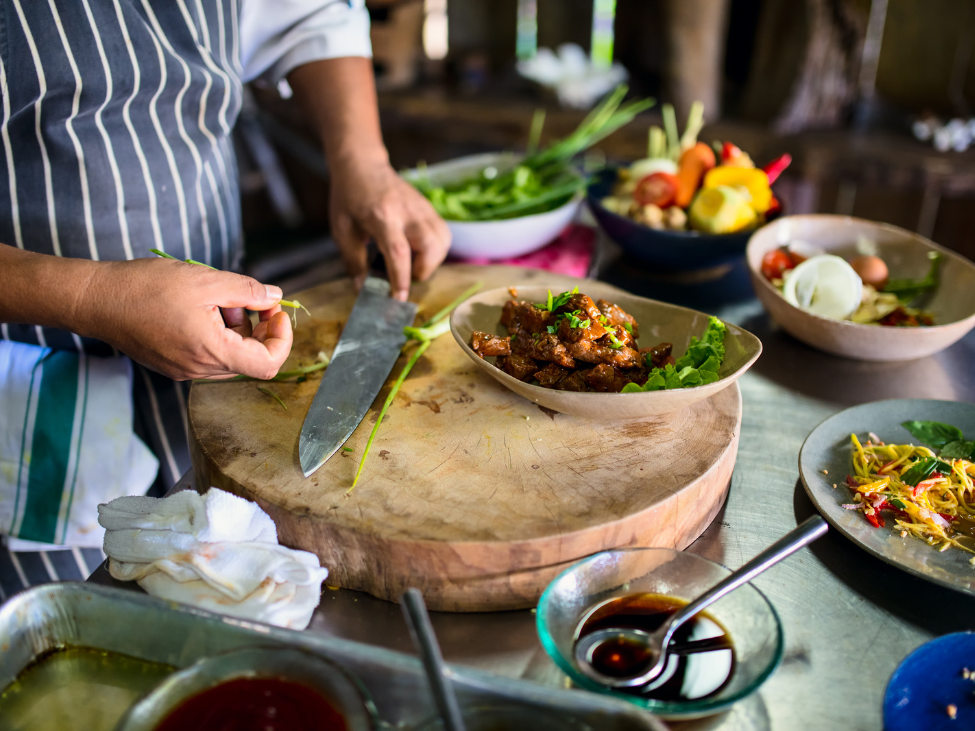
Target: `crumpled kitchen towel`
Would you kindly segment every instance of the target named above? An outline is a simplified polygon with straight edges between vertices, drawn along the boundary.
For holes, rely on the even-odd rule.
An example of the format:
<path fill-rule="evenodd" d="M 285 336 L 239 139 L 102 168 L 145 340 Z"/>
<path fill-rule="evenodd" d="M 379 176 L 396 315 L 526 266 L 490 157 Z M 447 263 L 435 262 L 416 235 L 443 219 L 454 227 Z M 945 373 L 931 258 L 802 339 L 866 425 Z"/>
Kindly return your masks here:
<path fill-rule="evenodd" d="M 111 575 L 118 580 L 136 580 L 145 591 L 160 598 L 196 605 L 216 612 L 297 629 L 306 628 L 320 599 L 321 585 L 328 573 L 313 554 L 279 546 L 273 521 L 258 505 L 212 487 L 204 496 L 189 490 L 164 498 L 124 497 L 99 506 L 99 522 L 106 530 L 104 543 Z"/>

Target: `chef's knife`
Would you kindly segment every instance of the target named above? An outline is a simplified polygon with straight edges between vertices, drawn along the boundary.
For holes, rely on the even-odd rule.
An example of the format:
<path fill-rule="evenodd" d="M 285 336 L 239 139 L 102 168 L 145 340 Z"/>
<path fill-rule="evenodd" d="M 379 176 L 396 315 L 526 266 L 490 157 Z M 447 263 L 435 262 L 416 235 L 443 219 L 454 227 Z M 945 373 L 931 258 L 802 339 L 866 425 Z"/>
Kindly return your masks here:
<path fill-rule="evenodd" d="M 303 424 L 299 442 L 299 461 L 304 475 L 308 477 L 323 465 L 354 432 L 387 379 L 407 339 L 403 332 L 404 327 L 411 325 L 417 312 L 417 304 L 395 300 L 389 297 L 390 285 L 386 280 L 370 277 L 365 282 L 350 315 Z"/>

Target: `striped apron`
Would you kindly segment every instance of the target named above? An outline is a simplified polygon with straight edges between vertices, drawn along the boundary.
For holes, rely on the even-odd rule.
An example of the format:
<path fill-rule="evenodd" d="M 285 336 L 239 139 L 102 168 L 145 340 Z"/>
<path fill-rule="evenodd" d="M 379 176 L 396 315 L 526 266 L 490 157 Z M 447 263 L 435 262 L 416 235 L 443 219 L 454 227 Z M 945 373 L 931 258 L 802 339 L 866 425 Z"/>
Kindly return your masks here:
<path fill-rule="evenodd" d="M 0 95 L 2 99 L 0 201 L 0 242 L 41 253 L 98 260 L 120 260 L 150 256 L 151 247 L 226 269 L 237 269 L 241 252 L 240 207 L 236 166 L 230 134 L 241 104 L 237 0 L 0 0 Z M 34 410 L 48 403 L 57 417 L 37 418 L 22 437 L 49 450 L 29 465 L 32 472 L 41 461 L 56 485 L 74 470 L 68 448 L 56 450 L 57 443 L 77 444 L 85 406 L 78 384 L 93 373 L 121 371 L 101 359 L 121 357 L 105 344 L 56 329 L 2 323 L 0 345 L 36 360 L 37 390 Z M 189 466 L 185 413 L 186 388 L 138 366 L 125 365 L 134 431 L 156 456 L 160 466 L 156 488 L 171 486 Z M 22 586 L 56 578 L 83 578 L 101 557 L 99 548 L 25 554 L 0 551 L 0 600 Z M 19 537 L 53 544 L 71 533 L 58 524 L 49 531 L 36 528 L 52 522 L 21 515 L 18 525 L 32 527 Z M 44 503 L 30 488 L 45 481 L 24 478 L 23 506 Z M 0 369 L 0 391 L 6 386 Z"/>

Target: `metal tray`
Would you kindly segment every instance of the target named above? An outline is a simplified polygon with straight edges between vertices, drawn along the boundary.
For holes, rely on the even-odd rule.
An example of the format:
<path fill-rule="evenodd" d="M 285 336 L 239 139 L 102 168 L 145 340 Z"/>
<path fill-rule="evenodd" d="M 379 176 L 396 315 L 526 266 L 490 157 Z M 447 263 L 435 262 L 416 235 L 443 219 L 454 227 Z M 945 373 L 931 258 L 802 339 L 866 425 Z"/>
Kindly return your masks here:
<path fill-rule="evenodd" d="M 411 728 L 436 713 L 420 661 L 409 655 L 329 636 L 288 630 L 223 616 L 120 589 L 70 582 L 43 585 L 18 593 L 0 608 L 0 690 L 10 684 L 26 666 L 46 651 L 65 646 L 89 647 L 183 668 L 210 654 L 247 646 L 284 645 L 303 648 L 331 659 L 357 675 L 370 694 L 387 728 Z M 582 691 L 554 689 L 524 681 L 517 681 L 479 671 L 451 666 L 461 704 L 476 706 L 516 704 L 568 713 L 599 731 L 666 731 L 665 724 L 626 702 Z"/>

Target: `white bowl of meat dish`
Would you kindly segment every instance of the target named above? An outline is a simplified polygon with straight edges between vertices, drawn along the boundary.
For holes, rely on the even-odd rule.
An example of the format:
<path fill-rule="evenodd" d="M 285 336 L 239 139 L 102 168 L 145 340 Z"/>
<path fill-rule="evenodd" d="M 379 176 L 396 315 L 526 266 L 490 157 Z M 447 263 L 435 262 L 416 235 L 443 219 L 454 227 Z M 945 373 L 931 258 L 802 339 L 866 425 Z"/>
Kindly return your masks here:
<path fill-rule="evenodd" d="M 576 171 L 571 171 L 579 180 L 578 191 L 555 201 L 556 207 L 541 212 L 492 220 L 451 220 L 448 215 L 443 215 L 452 235 L 450 255 L 463 258 L 481 258 L 496 260 L 520 256 L 539 249 L 551 242 L 572 222 L 585 195 L 584 178 Z M 414 168 L 404 173 L 404 178 L 418 187 L 423 183 L 439 187 L 481 176 L 487 185 L 498 175 L 516 167 L 521 157 L 512 153 L 485 153 L 455 159 L 421 168 Z"/>
<path fill-rule="evenodd" d="M 867 361 L 900 361 L 929 356 L 955 343 L 975 327 L 975 264 L 917 234 L 895 226 L 844 216 L 815 214 L 784 217 L 757 231 L 749 241 L 746 256 L 755 292 L 772 318 L 790 334 L 810 346 L 837 355 Z"/>
<path fill-rule="evenodd" d="M 679 411 L 732 385 L 758 359 L 763 345 L 753 334 L 697 311 L 632 295 L 604 283 L 585 281 L 571 292 L 558 292 L 542 287 L 502 288 L 479 293 L 456 308 L 451 317 L 451 332 L 462 349 L 480 369 L 517 394 L 543 407 L 569 415 L 602 420 L 637 419 Z"/>

